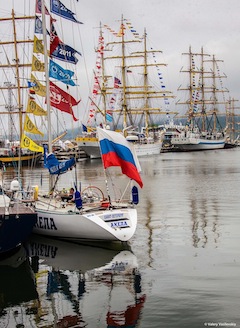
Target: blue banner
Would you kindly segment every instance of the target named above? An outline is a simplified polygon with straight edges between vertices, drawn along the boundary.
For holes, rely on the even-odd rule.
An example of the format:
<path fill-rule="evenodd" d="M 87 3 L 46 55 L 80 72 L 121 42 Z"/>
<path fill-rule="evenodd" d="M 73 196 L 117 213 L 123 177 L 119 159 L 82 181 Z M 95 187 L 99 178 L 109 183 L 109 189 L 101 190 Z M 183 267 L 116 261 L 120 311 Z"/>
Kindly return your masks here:
<path fill-rule="evenodd" d="M 36 15 L 35 22 L 35 28 L 34 32 L 38 34 L 43 34 L 42 26 L 42 22 L 40 18 L 37 16 Z M 49 31 L 47 29 L 47 34 L 50 35 Z"/>
<path fill-rule="evenodd" d="M 55 14 L 59 16 L 67 19 L 77 23 L 84 24 L 81 22 L 76 20 L 76 18 L 72 15 L 76 15 L 63 4 L 58 0 L 51 0 L 50 3 L 50 11 Z"/>
<path fill-rule="evenodd" d="M 106 114 L 106 120 L 110 122 L 114 121 L 113 120 L 113 118 L 111 114 L 107 113 Z"/>
<path fill-rule="evenodd" d="M 62 174 L 66 172 L 70 169 L 75 165 L 75 159 L 73 158 L 70 159 L 65 161 L 60 162 L 55 156 L 52 152 L 45 157 L 45 162 L 44 167 L 48 168 L 50 174 L 53 175 Z"/>
<path fill-rule="evenodd" d="M 77 64 L 78 60 L 75 56 L 75 53 L 77 53 L 80 55 L 82 54 L 71 47 L 62 43 L 60 43 L 50 56 L 56 58 L 59 60 L 70 63 Z"/>
<path fill-rule="evenodd" d="M 42 27 L 42 22 L 38 16 L 36 16 L 35 23 L 35 33 L 40 34 L 44 33 L 43 32 Z"/>
<path fill-rule="evenodd" d="M 36 82 L 28 81 L 27 82 L 28 86 L 26 87 L 31 88 L 38 86 L 37 85 L 37 83 Z"/>
<path fill-rule="evenodd" d="M 49 62 L 49 77 L 53 78 L 62 82 L 69 85 L 74 86 L 76 85 L 72 79 L 71 79 L 74 74 L 74 72 L 73 71 L 62 68 L 61 66 L 51 60 Z"/>

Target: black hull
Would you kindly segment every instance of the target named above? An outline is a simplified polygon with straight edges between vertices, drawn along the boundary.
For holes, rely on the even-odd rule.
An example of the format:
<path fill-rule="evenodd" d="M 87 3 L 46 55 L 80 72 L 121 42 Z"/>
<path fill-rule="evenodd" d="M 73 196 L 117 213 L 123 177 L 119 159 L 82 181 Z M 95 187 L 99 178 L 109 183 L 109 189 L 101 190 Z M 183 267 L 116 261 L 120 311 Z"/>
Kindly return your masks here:
<path fill-rule="evenodd" d="M 23 204 L 14 204 L 14 206 L 9 208 L 9 214 L 6 215 L 5 208 L 1 207 L 0 210 L 0 258 L 4 253 L 8 252 L 24 242 L 30 235 L 37 220 L 37 214 L 29 208 Z"/>

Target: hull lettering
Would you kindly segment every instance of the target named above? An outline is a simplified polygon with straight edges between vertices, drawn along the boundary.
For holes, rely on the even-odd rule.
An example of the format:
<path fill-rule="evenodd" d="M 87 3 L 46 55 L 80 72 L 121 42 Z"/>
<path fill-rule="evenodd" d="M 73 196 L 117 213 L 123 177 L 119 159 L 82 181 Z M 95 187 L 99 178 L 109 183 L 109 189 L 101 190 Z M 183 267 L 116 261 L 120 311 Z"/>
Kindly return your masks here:
<path fill-rule="evenodd" d="M 53 218 L 44 217 L 38 216 L 37 221 L 35 227 L 38 228 L 48 230 L 57 230 L 57 227 L 56 226 Z"/>

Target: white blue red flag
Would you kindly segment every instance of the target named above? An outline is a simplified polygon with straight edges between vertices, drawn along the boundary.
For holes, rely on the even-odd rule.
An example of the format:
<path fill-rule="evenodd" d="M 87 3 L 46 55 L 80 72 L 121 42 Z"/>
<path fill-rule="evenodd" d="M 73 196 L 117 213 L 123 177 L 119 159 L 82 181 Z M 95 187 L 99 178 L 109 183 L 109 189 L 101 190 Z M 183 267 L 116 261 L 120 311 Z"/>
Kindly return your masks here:
<path fill-rule="evenodd" d="M 100 146 L 102 156 L 103 164 L 105 169 L 112 166 L 120 166 L 123 174 L 127 175 L 131 179 L 137 182 L 142 189 L 143 183 L 139 173 L 140 171 L 140 166 L 132 144 L 126 140 L 126 139 L 121 133 L 113 131 L 97 128 L 97 130 Z"/>

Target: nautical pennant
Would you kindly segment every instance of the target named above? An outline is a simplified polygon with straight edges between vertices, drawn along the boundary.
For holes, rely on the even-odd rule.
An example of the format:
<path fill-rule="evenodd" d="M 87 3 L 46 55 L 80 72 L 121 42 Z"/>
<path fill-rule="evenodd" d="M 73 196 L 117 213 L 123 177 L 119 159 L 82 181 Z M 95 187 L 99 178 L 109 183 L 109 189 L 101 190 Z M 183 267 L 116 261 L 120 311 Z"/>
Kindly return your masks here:
<path fill-rule="evenodd" d="M 46 116 L 47 114 L 47 112 L 36 103 L 35 100 L 30 97 L 29 96 L 27 107 L 26 113 L 27 111 L 27 113 L 31 113 L 35 115 L 36 116 Z"/>
<path fill-rule="evenodd" d="M 27 114 L 25 119 L 24 126 L 24 131 L 35 134 L 41 134 L 39 135 L 44 136 L 44 133 L 43 133 L 39 130 L 38 129 L 30 119 L 28 115 Z"/>
<path fill-rule="evenodd" d="M 34 39 L 33 52 L 35 53 L 39 53 L 44 54 L 44 48 L 42 40 L 38 39 L 36 35 L 35 34 Z"/>
<path fill-rule="evenodd" d="M 50 82 L 50 102 L 52 106 L 64 112 L 71 114 L 75 122 L 76 121 L 78 120 L 74 115 L 72 108 L 72 106 L 76 106 L 81 100 L 77 101 L 70 95 L 68 93 L 61 89 L 56 85 L 52 82 Z"/>
<path fill-rule="evenodd" d="M 35 22 L 35 27 L 34 32 L 38 34 L 43 34 L 42 22 L 40 18 L 37 16 L 36 15 Z M 47 29 L 47 33 L 49 36 L 49 32 Z"/>
<path fill-rule="evenodd" d="M 39 82 L 32 74 L 31 76 L 31 82 L 36 86 L 32 86 L 33 91 L 34 89 L 35 94 L 40 95 L 38 96 L 45 97 L 46 95 L 46 87 Z"/>
<path fill-rule="evenodd" d="M 21 148 L 25 148 L 35 152 L 41 152 L 43 153 L 44 151 L 42 146 L 40 146 L 37 144 L 30 138 L 24 134 L 23 133 L 21 140 Z"/>
<path fill-rule="evenodd" d="M 72 79 L 71 80 L 72 76 L 73 78 L 74 72 L 70 70 L 66 70 L 56 63 L 54 61 L 50 60 L 49 63 L 49 77 L 56 79 L 64 83 L 69 85 L 74 86 L 76 85 Z"/>
<path fill-rule="evenodd" d="M 31 88 L 38 86 L 37 85 L 37 83 L 29 81 L 27 81 L 28 86 L 26 87 Z"/>
<path fill-rule="evenodd" d="M 62 61 L 67 62 L 74 64 L 77 64 L 78 60 L 75 56 L 75 55 L 77 52 L 80 56 L 81 54 L 81 53 L 71 47 L 67 45 L 62 42 L 60 42 L 54 51 L 51 55 L 52 58 L 55 58 Z"/>
<path fill-rule="evenodd" d="M 96 62 L 96 70 L 94 78 L 94 83 L 92 93 L 92 100 L 90 104 L 89 115 L 87 123 L 91 125 L 92 121 L 96 114 L 96 108 L 95 101 L 98 94 L 100 90 L 100 84 L 99 80 L 101 75 L 101 71 L 102 67 L 101 64 L 104 51 L 104 37 L 100 35 L 98 41 L 97 57 Z"/>
<path fill-rule="evenodd" d="M 60 43 L 61 42 L 58 36 L 54 26 L 53 21 L 54 21 L 52 17 L 50 15 L 50 57 L 52 54 L 58 46 Z"/>
<path fill-rule="evenodd" d="M 35 56 L 33 56 L 32 61 L 32 71 L 44 72 L 44 63 L 40 62 Z"/>
<path fill-rule="evenodd" d="M 51 0 L 50 3 L 50 11 L 55 14 L 59 16 L 67 19 L 74 22 L 81 24 L 84 24 L 81 22 L 76 20 L 75 16 L 74 18 L 75 13 L 74 13 L 70 10 L 62 3 L 58 0 Z"/>

